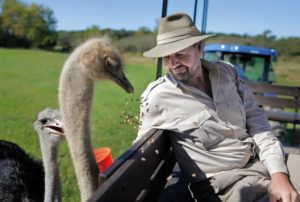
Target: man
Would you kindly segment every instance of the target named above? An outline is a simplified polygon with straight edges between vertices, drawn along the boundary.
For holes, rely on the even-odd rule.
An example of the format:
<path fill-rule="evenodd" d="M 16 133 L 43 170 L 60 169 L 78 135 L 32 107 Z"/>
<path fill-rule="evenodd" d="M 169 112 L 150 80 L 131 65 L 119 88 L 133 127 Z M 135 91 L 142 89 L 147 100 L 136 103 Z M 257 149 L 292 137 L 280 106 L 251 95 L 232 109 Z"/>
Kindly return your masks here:
<path fill-rule="evenodd" d="M 188 188 L 195 201 L 269 201 L 299 201 L 299 197 L 289 180 L 287 168 L 284 161 L 284 155 L 280 143 L 271 133 L 267 118 L 263 110 L 256 105 L 252 92 L 248 88 L 239 78 L 232 65 L 219 61 L 212 63 L 198 58 L 202 55 L 202 41 L 211 35 L 202 35 L 193 24 L 191 18 L 183 13 L 178 13 L 160 19 L 156 47 L 144 53 L 144 57 L 163 57 L 163 62 L 167 72 L 165 76 L 150 84 L 141 96 L 140 125 L 136 141 L 145 135 L 159 129 L 169 130 L 175 132 L 170 137 L 176 157 L 181 169 L 189 183 Z"/>

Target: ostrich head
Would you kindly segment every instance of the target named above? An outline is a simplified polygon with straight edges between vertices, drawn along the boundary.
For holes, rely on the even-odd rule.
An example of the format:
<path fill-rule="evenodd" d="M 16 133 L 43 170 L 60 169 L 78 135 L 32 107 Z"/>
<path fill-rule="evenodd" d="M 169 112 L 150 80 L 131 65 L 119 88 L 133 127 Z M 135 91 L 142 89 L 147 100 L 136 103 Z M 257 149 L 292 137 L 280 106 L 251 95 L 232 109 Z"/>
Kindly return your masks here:
<path fill-rule="evenodd" d="M 47 108 L 37 114 L 37 119 L 34 124 L 34 128 L 37 133 L 39 136 L 40 140 L 44 142 L 58 144 L 64 134 L 64 133 L 61 121 L 61 116 L 59 111 L 57 110 L 49 109 Z"/>
<path fill-rule="evenodd" d="M 129 81 L 124 74 L 123 69 L 122 59 L 117 49 L 112 46 L 110 40 L 106 37 L 100 38 L 91 39 L 84 44 L 83 50 L 80 56 L 80 63 L 83 64 L 84 70 L 89 77 L 94 80 L 97 79 L 109 79 L 115 82 L 127 92 L 132 93 L 134 89 Z"/>

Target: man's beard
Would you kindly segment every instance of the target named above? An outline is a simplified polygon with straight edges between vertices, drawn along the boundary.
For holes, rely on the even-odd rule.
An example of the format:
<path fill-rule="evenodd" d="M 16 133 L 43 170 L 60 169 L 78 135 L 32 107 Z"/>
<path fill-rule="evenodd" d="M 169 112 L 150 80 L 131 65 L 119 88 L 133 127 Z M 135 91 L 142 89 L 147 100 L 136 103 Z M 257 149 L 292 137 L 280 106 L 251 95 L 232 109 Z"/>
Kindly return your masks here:
<path fill-rule="evenodd" d="M 174 71 L 174 72 L 170 70 L 169 73 L 176 79 L 180 81 L 185 82 L 189 80 L 191 77 L 192 79 L 192 76 L 190 72 L 189 72 L 187 67 L 184 66 L 182 67 L 182 66 L 179 68 L 184 68 L 183 67 L 186 69 L 183 71 L 178 72 Z"/>

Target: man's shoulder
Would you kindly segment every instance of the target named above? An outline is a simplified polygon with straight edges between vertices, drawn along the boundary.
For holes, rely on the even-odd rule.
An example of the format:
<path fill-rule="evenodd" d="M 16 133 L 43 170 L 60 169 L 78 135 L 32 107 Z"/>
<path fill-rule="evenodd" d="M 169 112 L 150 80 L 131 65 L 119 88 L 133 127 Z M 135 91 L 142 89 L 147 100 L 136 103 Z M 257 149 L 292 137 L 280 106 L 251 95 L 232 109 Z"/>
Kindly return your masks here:
<path fill-rule="evenodd" d="M 156 80 L 151 82 L 152 83 L 149 83 L 147 87 L 144 91 L 142 95 L 142 98 L 145 98 L 150 96 L 151 95 L 157 94 L 159 91 L 159 90 L 164 88 L 164 84 L 166 84 L 166 79 L 165 77 L 161 77 Z"/>
<path fill-rule="evenodd" d="M 216 61 L 212 61 L 212 63 L 219 66 L 220 67 L 219 70 L 224 73 L 227 74 L 231 75 L 231 76 L 235 77 L 236 73 L 235 67 L 230 63 L 226 61 L 218 60 L 214 60 Z"/>
<path fill-rule="evenodd" d="M 220 60 L 216 60 L 214 61 L 213 62 L 213 63 L 221 67 L 222 67 L 222 69 L 228 70 L 232 70 L 233 69 L 234 71 L 234 67 L 233 64 L 230 63 L 226 61 Z"/>

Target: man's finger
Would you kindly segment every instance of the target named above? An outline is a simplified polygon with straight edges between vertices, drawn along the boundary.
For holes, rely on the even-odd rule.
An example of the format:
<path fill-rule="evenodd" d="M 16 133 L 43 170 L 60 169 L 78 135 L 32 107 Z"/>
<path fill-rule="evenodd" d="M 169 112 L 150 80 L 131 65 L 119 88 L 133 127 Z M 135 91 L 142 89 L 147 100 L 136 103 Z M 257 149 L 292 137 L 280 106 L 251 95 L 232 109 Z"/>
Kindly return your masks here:
<path fill-rule="evenodd" d="M 300 198 L 297 192 L 292 192 L 291 195 L 292 202 L 299 202 L 300 200 Z"/>

